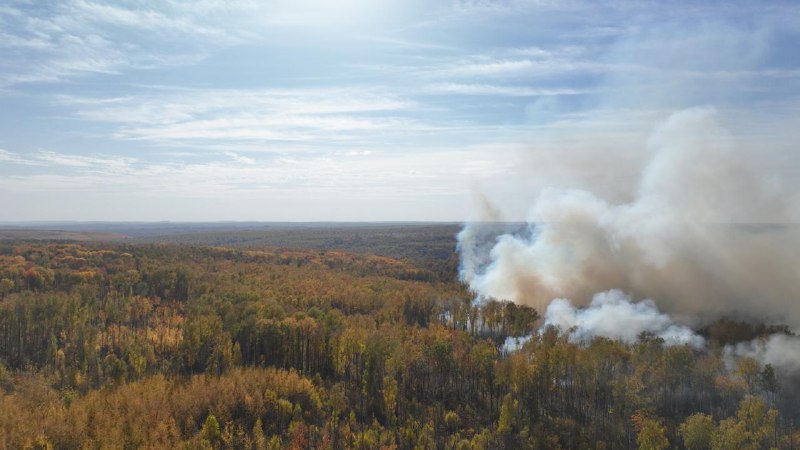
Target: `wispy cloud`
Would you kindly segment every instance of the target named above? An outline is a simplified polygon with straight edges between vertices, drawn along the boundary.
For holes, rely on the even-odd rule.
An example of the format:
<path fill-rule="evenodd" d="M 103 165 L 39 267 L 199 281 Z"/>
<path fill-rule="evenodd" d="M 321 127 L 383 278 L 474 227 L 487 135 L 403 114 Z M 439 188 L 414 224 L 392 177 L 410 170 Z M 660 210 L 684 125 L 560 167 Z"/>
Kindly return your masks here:
<path fill-rule="evenodd" d="M 219 28 L 198 23 L 195 19 L 186 14 L 170 15 L 151 9 L 129 9 L 112 5 L 83 0 L 70 2 L 65 9 L 65 15 L 58 18 L 55 23 L 62 23 L 75 19 L 104 26 L 122 27 L 150 32 L 154 31 L 166 35 L 172 34 L 202 36 L 225 40 L 229 39 L 230 35 Z"/>
<path fill-rule="evenodd" d="M 0 162 L 4 162 L 13 164 L 28 165 L 39 165 L 36 161 L 26 158 L 16 153 L 11 152 L 0 148 Z"/>
<path fill-rule="evenodd" d="M 250 90 L 234 89 L 199 89 L 163 88 L 154 95 L 143 94 L 135 97 L 99 98 L 93 97 L 62 96 L 57 99 L 60 104 L 75 107 L 77 117 L 98 121 L 126 123 L 156 123 L 171 122 L 221 111 L 257 110 L 290 115 L 358 113 L 385 111 L 397 111 L 413 108 L 415 103 L 390 94 L 366 92 L 360 89 L 275 89 L 254 89 Z"/>
<path fill-rule="evenodd" d="M 201 198 L 231 198 L 279 192 L 322 192 L 333 189 L 339 192 L 371 190 L 373 194 L 394 197 L 441 194 L 466 191 L 469 179 L 492 177 L 513 172 L 512 164 L 495 159 L 498 148 L 481 150 L 440 148 L 430 149 L 426 154 L 408 158 L 405 153 L 377 153 L 368 151 L 348 152 L 330 156 L 282 157 L 258 160 L 227 152 L 224 159 L 198 163 L 146 163 L 125 158 L 117 159 L 101 155 L 91 156 L 79 156 L 53 152 L 41 152 L 31 157 L 32 161 L 38 161 L 44 169 L 32 174 L 3 176 L 0 180 L 0 189 L 15 191 L 73 191 L 136 192 L 140 195 L 171 195 Z"/>
<path fill-rule="evenodd" d="M 511 76 L 531 73 L 535 70 L 553 70 L 554 66 L 550 64 L 537 63 L 528 59 L 522 59 L 518 60 L 502 60 L 482 62 L 471 61 L 459 64 L 450 69 L 449 73 L 458 76 Z M 558 65 L 559 69 L 563 69 L 563 65 Z"/>
<path fill-rule="evenodd" d="M 244 156 L 237 154 L 233 152 L 225 152 L 224 154 L 232 159 L 237 162 L 244 164 L 250 165 L 254 165 L 256 162 L 255 160 L 249 157 Z"/>
<path fill-rule="evenodd" d="M 6 61 L 0 68 L 0 86 L 28 82 L 45 82 L 62 80 L 79 75 L 104 73 L 110 74 L 133 68 L 147 68 L 186 64 L 204 57 L 208 49 L 230 44 L 237 38 L 238 33 L 214 26 L 210 20 L 202 21 L 188 10 L 172 9 L 169 14 L 153 9 L 131 8 L 84 0 L 69 0 L 62 2 L 40 4 L 33 7 L 23 2 L 14 2 L 0 10 L 0 23 L 3 29 L 0 39 L 0 55 Z"/>
<path fill-rule="evenodd" d="M 111 135 L 118 139 L 154 142 L 164 144 L 197 143 L 226 140 L 239 141 L 276 141 L 353 140 L 366 133 L 398 131 L 427 131 L 433 126 L 417 121 L 408 113 L 418 107 L 416 102 L 385 93 L 346 89 L 246 90 L 197 89 L 188 91 L 181 89 L 174 92 L 159 91 L 157 95 L 129 98 L 97 98 L 60 97 L 59 103 L 74 109 L 73 116 L 79 119 L 116 125 Z"/>
<path fill-rule="evenodd" d="M 137 159 L 129 157 L 102 155 L 78 155 L 61 153 L 41 150 L 27 155 L 0 149 L 0 162 L 29 166 L 85 170 L 95 170 L 100 169 L 104 172 L 118 172 L 126 170 L 133 164 L 137 162 Z"/>
<path fill-rule="evenodd" d="M 551 89 L 512 85 L 477 84 L 459 83 L 441 83 L 429 85 L 425 90 L 432 93 L 470 95 L 492 95 L 507 96 L 530 97 L 590 94 L 596 91 L 587 89 L 573 89 L 569 88 L 557 89 Z"/>
<path fill-rule="evenodd" d="M 94 156 L 72 155 L 63 154 L 50 151 L 41 151 L 33 156 L 33 160 L 42 163 L 75 168 L 90 169 L 101 168 L 105 171 L 112 172 L 124 171 L 137 161 L 135 158 L 126 157 Z"/>

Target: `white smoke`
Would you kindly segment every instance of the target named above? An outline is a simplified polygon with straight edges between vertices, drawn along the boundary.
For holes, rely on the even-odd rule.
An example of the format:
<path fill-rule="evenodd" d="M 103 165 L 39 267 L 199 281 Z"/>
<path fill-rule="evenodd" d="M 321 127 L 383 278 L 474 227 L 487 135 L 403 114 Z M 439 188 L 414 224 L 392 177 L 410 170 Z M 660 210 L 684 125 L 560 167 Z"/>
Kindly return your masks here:
<path fill-rule="evenodd" d="M 724 352 L 728 358 L 737 357 L 749 357 L 755 359 L 762 365 L 769 364 L 780 371 L 785 373 L 800 374 L 800 337 L 783 334 L 774 334 L 767 337 L 756 339 L 752 341 L 726 346 Z"/>
<path fill-rule="evenodd" d="M 659 308 L 685 323 L 727 315 L 736 315 L 763 320 L 779 320 L 792 326 L 800 326 L 800 309 L 795 306 L 800 294 L 800 233 L 789 224 L 797 218 L 793 206 L 794 192 L 789 192 L 768 172 L 755 169 L 742 158 L 735 138 L 719 124 L 718 112 L 710 108 L 693 108 L 672 114 L 652 135 L 647 147 L 650 157 L 641 174 L 632 202 L 613 204 L 586 190 L 543 189 L 534 203 L 529 215 L 529 232 L 524 235 L 506 233 L 488 242 L 480 240 L 479 224 L 467 225 L 459 237 L 462 261 L 462 277 L 481 298 L 507 299 L 545 311 L 554 299 L 567 298 L 584 306 L 598 293 L 618 288 L 636 298 L 652 298 Z M 751 225 L 755 222 L 781 225 Z"/>
<path fill-rule="evenodd" d="M 658 311 L 653 301 L 649 299 L 636 303 L 626 294 L 617 289 L 595 294 L 587 308 L 575 308 L 569 300 L 557 299 L 551 302 L 545 313 L 544 326 L 554 326 L 568 332 L 571 340 L 579 342 L 587 342 L 599 335 L 627 343 L 636 343 L 643 332 L 663 339 L 667 346 L 688 344 L 698 349 L 705 347 L 705 340 L 687 327 L 673 323 L 669 316 Z"/>
<path fill-rule="evenodd" d="M 501 223 L 483 222 L 477 223 L 473 222 L 473 225 L 465 227 L 458 235 L 458 250 L 461 256 L 460 273 L 460 278 L 467 283 L 471 283 L 487 265 L 491 263 L 491 252 L 495 239 L 509 232 L 510 226 Z"/>

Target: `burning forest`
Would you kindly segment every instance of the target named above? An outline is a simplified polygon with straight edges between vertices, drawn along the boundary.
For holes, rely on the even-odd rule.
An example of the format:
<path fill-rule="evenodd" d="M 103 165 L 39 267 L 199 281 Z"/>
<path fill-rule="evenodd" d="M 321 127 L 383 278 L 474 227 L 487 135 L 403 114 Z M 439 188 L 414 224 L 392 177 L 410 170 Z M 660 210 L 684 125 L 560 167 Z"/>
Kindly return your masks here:
<path fill-rule="evenodd" d="M 647 158 L 627 202 L 612 203 L 587 189 L 543 188 L 533 201 L 526 224 L 478 221 L 467 224 L 458 236 L 461 260 L 460 276 L 480 302 L 502 299 L 543 311 L 534 340 L 541 340 L 544 334 L 556 333 L 579 345 L 593 347 L 603 338 L 638 347 L 655 338 L 665 347 L 686 348 L 697 354 L 715 355 L 725 361 L 727 373 L 736 378 L 748 363 L 764 379 L 778 376 L 783 387 L 779 396 L 785 412 L 796 417 L 800 376 L 800 340 L 793 331 L 800 329 L 800 230 L 794 224 L 797 217 L 796 192 L 779 182 L 769 170 L 760 171 L 742 159 L 741 144 L 736 135 L 720 125 L 718 111 L 705 107 L 676 112 L 655 128 L 647 142 Z M 511 350 L 519 350 L 529 338 L 509 340 Z"/>

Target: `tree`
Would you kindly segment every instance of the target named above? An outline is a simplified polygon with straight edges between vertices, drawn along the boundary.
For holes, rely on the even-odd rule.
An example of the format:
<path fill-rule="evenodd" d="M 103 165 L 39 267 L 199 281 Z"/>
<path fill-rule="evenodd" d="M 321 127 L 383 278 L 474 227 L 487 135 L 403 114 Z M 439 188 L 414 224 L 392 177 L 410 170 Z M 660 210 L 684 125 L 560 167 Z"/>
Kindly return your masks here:
<path fill-rule="evenodd" d="M 11 292 L 14 288 L 15 284 L 13 280 L 6 278 L 2 278 L 0 281 L 0 298 L 4 297 Z"/>
<path fill-rule="evenodd" d="M 384 405 L 384 409 L 388 423 L 394 423 L 397 406 L 398 384 L 395 378 L 389 374 L 383 377 L 383 390 L 382 390 Z"/>
<path fill-rule="evenodd" d="M 743 425 L 733 418 L 729 418 L 720 421 L 719 426 L 712 437 L 712 450 L 722 450 L 739 449 L 743 450 L 758 447 L 746 446 L 747 436 Z"/>
<path fill-rule="evenodd" d="M 754 359 L 750 357 L 741 357 L 736 362 L 736 374 L 746 383 L 749 393 L 754 393 L 759 379 L 759 375 L 760 371 L 758 362 Z"/>
<path fill-rule="evenodd" d="M 515 418 L 518 402 L 514 400 L 511 394 L 507 394 L 503 399 L 497 429 L 499 434 L 510 434 L 515 424 Z"/>
<path fill-rule="evenodd" d="M 188 300 L 189 294 L 189 278 L 188 273 L 185 269 L 181 268 L 176 271 L 174 289 L 175 289 L 174 296 L 176 300 L 184 302 Z"/>
<path fill-rule="evenodd" d="M 261 418 L 259 417 L 256 421 L 253 427 L 252 432 L 252 440 L 253 450 L 266 450 L 267 446 L 267 442 L 263 431 L 263 427 Z"/>
<path fill-rule="evenodd" d="M 741 401 L 737 416 L 739 422 L 744 428 L 749 441 L 754 448 L 768 447 L 770 442 L 775 446 L 777 440 L 775 435 L 778 412 L 773 409 L 768 409 L 764 401 L 758 397 L 750 397 Z"/>
<path fill-rule="evenodd" d="M 459 428 L 460 422 L 460 418 L 456 412 L 452 411 L 448 411 L 444 417 L 444 421 L 447 428 L 450 433 L 455 432 Z"/>
<path fill-rule="evenodd" d="M 669 442 L 666 436 L 666 429 L 659 419 L 646 418 L 642 413 L 638 413 L 632 417 L 634 428 L 637 432 L 637 443 L 640 450 L 661 450 L 665 449 L 669 446 Z"/>
<path fill-rule="evenodd" d="M 435 431 L 435 427 L 432 420 L 424 425 L 418 436 L 415 448 L 423 449 L 427 450 L 436 448 Z"/>
<path fill-rule="evenodd" d="M 209 414 L 207 417 L 201 430 L 201 439 L 206 442 L 213 448 L 218 448 L 221 441 L 221 434 L 218 420 L 216 418 L 213 414 Z"/>
<path fill-rule="evenodd" d="M 697 413 L 688 417 L 680 426 L 680 433 L 683 439 L 684 444 L 687 450 L 706 450 L 710 448 L 712 439 L 715 430 L 715 426 L 711 416 L 701 413 Z"/>
<path fill-rule="evenodd" d="M 778 384 L 775 372 L 773 366 L 767 363 L 759 375 L 759 385 L 761 389 L 767 393 L 770 400 L 774 402 L 774 397 L 778 390 Z"/>

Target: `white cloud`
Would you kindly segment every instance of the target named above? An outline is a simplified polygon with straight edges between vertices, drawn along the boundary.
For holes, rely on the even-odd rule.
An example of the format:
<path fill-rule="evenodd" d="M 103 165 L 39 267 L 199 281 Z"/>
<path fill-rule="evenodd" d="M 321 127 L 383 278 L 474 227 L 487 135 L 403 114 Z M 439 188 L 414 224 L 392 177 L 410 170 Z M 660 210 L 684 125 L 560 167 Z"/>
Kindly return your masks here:
<path fill-rule="evenodd" d="M 4 149 L 0 149 L 0 162 L 6 162 L 15 164 L 28 165 L 34 165 L 36 162 L 23 157 L 16 153 L 10 152 Z"/>
<path fill-rule="evenodd" d="M 106 122 L 133 123 L 155 123 L 172 122 L 220 111 L 264 111 L 292 115 L 379 112 L 395 111 L 413 108 L 415 103 L 389 94 L 369 93 L 361 90 L 335 89 L 251 89 L 196 89 L 164 88 L 155 95 L 140 95 L 135 97 L 113 98 L 97 98 L 70 96 L 62 96 L 58 98 L 59 103 L 77 108 L 75 115 L 81 118 Z"/>
<path fill-rule="evenodd" d="M 101 73 L 110 74 L 133 68 L 147 68 L 187 64 L 203 58 L 209 49 L 232 44 L 241 37 L 235 30 L 225 30 L 217 26 L 212 17 L 196 17 L 190 8 L 183 10 L 173 8 L 170 12 L 156 10 L 157 4 L 151 9 L 139 8 L 133 5 L 126 7 L 82 0 L 69 1 L 33 6 L 17 2 L 0 10 L 0 22 L 3 26 L 0 42 L 0 54 L 7 62 L 0 67 L 0 85 L 13 85 L 18 83 L 58 81 L 81 75 Z"/>
<path fill-rule="evenodd" d="M 126 157 L 94 156 L 71 155 L 58 153 L 49 151 L 41 151 L 33 156 L 33 160 L 52 165 L 87 169 L 94 168 L 101 168 L 105 171 L 114 172 L 126 169 L 132 164 L 136 162 L 135 158 Z"/>
<path fill-rule="evenodd" d="M 534 61 L 527 59 L 519 60 L 506 60 L 483 62 L 467 62 L 456 66 L 450 69 L 451 73 L 457 75 L 477 76 L 508 75 L 513 75 L 528 74 L 539 68 L 545 67 L 541 64 L 537 65 Z"/>
<path fill-rule="evenodd" d="M 257 160 L 230 152 L 225 152 L 226 160 L 191 163 L 151 163 L 101 155 L 80 156 L 53 152 L 41 152 L 32 159 L 47 164 L 34 174 L 4 176 L 0 181 L 0 189 L 14 192 L 69 191 L 136 194 L 146 196 L 164 196 L 202 198 L 235 198 L 243 196 L 272 195 L 283 192 L 293 195 L 334 192 L 344 196 L 349 193 L 390 198 L 414 198 L 421 195 L 466 195 L 469 180 L 506 176 L 514 171 L 511 162 L 494 158 L 506 146 L 463 149 L 433 148 L 412 158 L 402 152 L 375 152 L 363 149 L 338 155 L 282 157 Z"/>
<path fill-rule="evenodd" d="M 229 34 L 218 28 L 200 24 L 190 16 L 184 15 L 173 17 L 152 9 L 130 9 L 104 4 L 82 0 L 76 0 L 67 6 L 66 17 L 61 21 L 80 20 L 106 26 L 124 27 L 134 29 L 140 29 L 165 34 L 177 33 L 184 35 L 194 35 L 210 37 L 224 40 L 229 39 Z"/>
<path fill-rule="evenodd" d="M 252 165 L 256 163 L 256 161 L 252 158 L 240 155 L 233 152 L 225 152 L 224 154 L 229 157 L 235 161 L 243 164 Z"/>
<path fill-rule="evenodd" d="M 74 117 L 88 121 L 113 124 L 110 135 L 118 139 L 153 142 L 161 144 L 197 144 L 225 141 L 288 141 L 292 142 L 315 141 L 350 141 L 363 138 L 365 134 L 383 132 L 427 132 L 437 127 L 414 119 L 411 113 L 418 107 L 417 103 L 389 94 L 352 89 L 242 90 L 197 89 L 191 90 L 178 89 L 171 91 L 160 90 L 157 95 L 120 98 L 85 98 L 70 96 L 59 97 L 59 103 L 73 109 Z"/>
<path fill-rule="evenodd" d="M 491 95 L 508 96 L 529 97 L 571 95 L 577 95 L 586 94 L 594 92 L 593 90 L 568 88 L 556 89 L 537 88 L 533 87 L 513 85 L 478 84 L 474 83 L 440 83 L 430 85 L 424 90 L 429 92 L 447 94 L 478 95 Z"/>
<path fill-rule="evenodd" d="M 0 149 L 0 162 L 6 162 L 21 165 L 55 169 L 62 168 L 78 170 L 82 170 L 87 172 L 99 170 L 104 173 L 116 173 L 127 170 L 133 164 L 137 162 L 136 158 L 118 156 L 100 155 L 92 155 L 92 156 L 68 154 L 49 151 L 38 151 L 26 156 L 21 155 L 21 154 Z"/>

